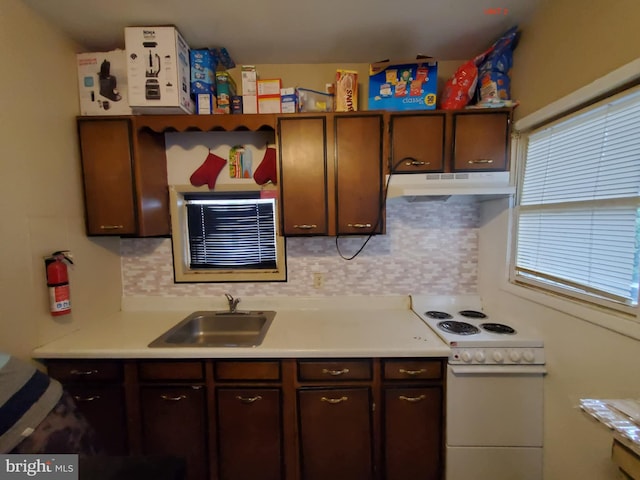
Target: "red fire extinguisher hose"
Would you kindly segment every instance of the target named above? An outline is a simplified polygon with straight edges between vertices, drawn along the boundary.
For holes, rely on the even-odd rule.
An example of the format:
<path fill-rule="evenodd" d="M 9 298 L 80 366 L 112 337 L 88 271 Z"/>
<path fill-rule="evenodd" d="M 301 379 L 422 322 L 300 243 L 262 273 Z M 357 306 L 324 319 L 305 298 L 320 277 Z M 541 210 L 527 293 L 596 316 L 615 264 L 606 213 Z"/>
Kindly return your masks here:
<path fill-rule="evenodd" d="M 45 259 L 46 268 L 47 284 L 49 291 L 49 298 L 50 312 L 52 316 L 59 316 L 71 313 L 70 291 L 67 267 L 66 262 L 73 264 L 68 255 L 69 251 L 58 251 L 51 254 L 49 258 Z"/>

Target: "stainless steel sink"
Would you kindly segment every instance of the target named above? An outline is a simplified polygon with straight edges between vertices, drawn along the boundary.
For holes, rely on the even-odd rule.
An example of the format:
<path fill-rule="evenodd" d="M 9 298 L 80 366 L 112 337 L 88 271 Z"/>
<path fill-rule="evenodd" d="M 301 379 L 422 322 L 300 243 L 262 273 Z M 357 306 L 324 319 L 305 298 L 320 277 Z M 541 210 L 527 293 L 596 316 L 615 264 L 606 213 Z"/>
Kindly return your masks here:
<path fill-rule="evenodd" d="M 238 311 L 232 313 L 228 311 L 197 311 L 187 317 L 149 344 L 150 348 L 193 347 L 254 347 L 261 344 L 276 314 L 276 311 Z"/>

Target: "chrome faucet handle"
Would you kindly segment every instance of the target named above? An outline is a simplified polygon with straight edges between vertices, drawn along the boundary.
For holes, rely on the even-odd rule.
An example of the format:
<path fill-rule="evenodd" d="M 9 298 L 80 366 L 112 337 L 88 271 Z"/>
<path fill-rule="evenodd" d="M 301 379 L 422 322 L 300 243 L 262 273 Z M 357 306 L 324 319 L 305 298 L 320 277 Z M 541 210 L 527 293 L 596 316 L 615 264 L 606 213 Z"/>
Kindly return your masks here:
<path fill-rule="evenodd" d="M 238 305 L 240 301 L 240 298 L 235 298 L 231 295 L 229 293 L 225 293 L 225 298 L 226 296 L 229 306 L 229 312 L 231 313 L 235 313 Z"/>

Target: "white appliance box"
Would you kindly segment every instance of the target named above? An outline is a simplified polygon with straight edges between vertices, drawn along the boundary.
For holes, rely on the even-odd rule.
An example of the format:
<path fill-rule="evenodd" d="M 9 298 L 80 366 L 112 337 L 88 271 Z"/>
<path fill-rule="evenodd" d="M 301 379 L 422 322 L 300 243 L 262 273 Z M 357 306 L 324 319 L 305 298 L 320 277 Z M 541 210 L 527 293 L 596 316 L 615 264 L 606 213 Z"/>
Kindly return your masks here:
<path fill-rule="evenodd" d="M 190 95 L 190 75 L 189 46 L 176 28 L 172 26 L 150 27 L 125 27 L 125 41 L 127 64 L 129 103 L 134 113 L 166 114 L 194 112 L 194 103 Z"/>

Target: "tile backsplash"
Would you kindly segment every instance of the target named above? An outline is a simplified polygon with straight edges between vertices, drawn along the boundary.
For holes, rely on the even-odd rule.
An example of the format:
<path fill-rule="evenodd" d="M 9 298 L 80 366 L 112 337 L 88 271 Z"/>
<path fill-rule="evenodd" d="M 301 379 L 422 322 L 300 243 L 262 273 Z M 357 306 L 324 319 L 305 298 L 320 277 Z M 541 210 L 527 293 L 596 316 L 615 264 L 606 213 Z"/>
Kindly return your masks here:
<path fill-rule="evenodd" d="M 123 296 L 216 296 L 228 291 L 235 295 L 253 296 L 406 295 L 413 292 L 443 295 L 477 292 L 479 207 L 477 202 L 407 201 L 401 197 L 387 201 L 387 234 L 372 237 L 360 254 L 350 261 L 343 259 L 340 254 L 349 259 L 360 247 L 367 237 L 331 237 L 290 238 L 286 241 L 288 282 L 175 284 L 173 278 L 171 240 L 166 238 L 122 239 L 120 248 L 123 280 Z"/>

